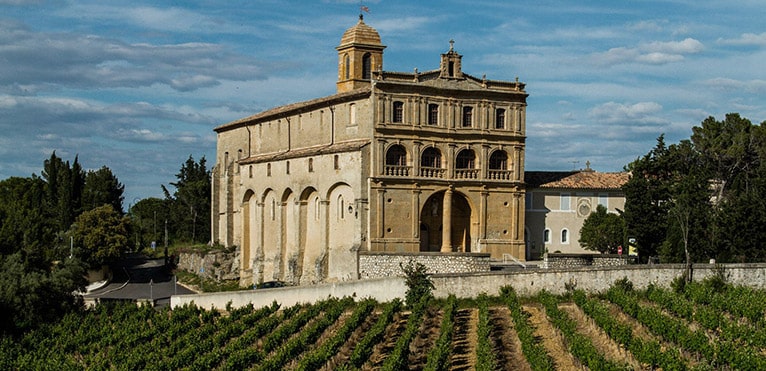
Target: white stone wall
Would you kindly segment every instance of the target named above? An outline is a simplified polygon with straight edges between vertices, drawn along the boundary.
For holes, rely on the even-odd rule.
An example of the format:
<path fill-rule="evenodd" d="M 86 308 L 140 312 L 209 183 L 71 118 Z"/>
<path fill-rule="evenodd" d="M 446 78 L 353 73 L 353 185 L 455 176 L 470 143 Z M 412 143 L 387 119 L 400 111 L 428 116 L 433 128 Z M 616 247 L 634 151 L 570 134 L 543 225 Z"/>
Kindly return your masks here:
<path fill-rule="evenodd" d="M 434 296 L 439 297 L 447 297 L 450 293 L 460 298 L 474 298 L 483 292 L 492 295 L 497 295 L 502 287 L 511 285 L 521 296 L 532 296 L 544 289 L 554 294 L 566 293 L 566 284 L 590 292 L 601 292 L 607 290 L 616 280 L 627 278 L 639 289 L 645 289 L 650 283 L 663 287 L 669 287 L 672 280 L 681 275 L 686 267 L 681 264 L 664 264 L 662 265 L 633 265 L 617 267 L 567 269 L 547 269 L 506 272 L 492 272 L 468 274 L 447 274 L 431 276 L 435 286 Z M 285 307 L 300 302 L 314 302 L 332 296 L 337 297 L 350 296 L 358 299 L 370 297 L 382 302 L 404 297 L 406 290 L 403 277 L 384 278 L 352 281 L 339 283 L 260 290 L 245 290 L 239 291 L 175 296 L 171 297 L 171 308 L 192 303 L 204 308 L 225 308 L 227 303 L 231 302 L 234 309 L 252 303 L 256 306 L 264 306 L 276 301 Z M 759 264 L 721 264 L 730 283 L 766 290 L 766 264 Z M 696 264 L 694 268 L 694 279 L 698 281 L 715 274 L 716 264 Z"/>
<path fill-rule="evenodd" d="M 484 253 L 399 253 L 374 252 L 359 252 L 359 273 L 361 279 L 405 276 L 401 267 L 407 265 L 410 261 L 423 264 L 429 274 L 452 273 L 473 273 L 490 271 L 490 254 Z"/>

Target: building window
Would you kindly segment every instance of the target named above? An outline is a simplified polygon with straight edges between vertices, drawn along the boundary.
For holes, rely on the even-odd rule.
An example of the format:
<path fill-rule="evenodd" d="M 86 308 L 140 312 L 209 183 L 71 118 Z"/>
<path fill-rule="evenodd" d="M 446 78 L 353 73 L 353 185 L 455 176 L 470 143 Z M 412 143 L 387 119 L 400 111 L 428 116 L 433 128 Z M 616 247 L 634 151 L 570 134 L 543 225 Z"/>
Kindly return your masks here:
<path fill-rule="evenodd" d="M 463 111 L 462 124 L 463 127 L 472 127 L 473 125 L 473 107 L 470 107 L 466 106 L 468 107 L 463 107 Z"/>
<path fill-rule="evenodd" d="M 270 177 L 271 175 L 271 164 L 269 164 L 271 163 L 267 164 L 267 176 Z"/>
<path fill-rule="evenodd" d="M 547 244 L 551 243 L 550 236 L 550 229 L 545 229 L 543 233 L 543 243 Z"/>
<path fill-rule="evenodd" d="M 275 220 L 276 212 L 276 203 L 275 199 L 272 198 L 271 201 L 270 216 L 271 220 Z"/>
<path fill-rule="evenodd" d="M 496 110 L 495 115 L 495 128 L 498 129 L 504 129 L 505 127 L 505 109 L 500 108 Z"/>
<path fill-rule="evenodd" d="M 339 170 L 340 169 L 339 162 L 339 155 L 334 155 L 334 168 L 335 170 Z"/>
<path fill-rule="evenodd" d="M 608 194 L 603 193 L 598 195 L 599 199 L 598 200 L 598 204 L 603 206 L 608 209 Z"/>
<path fill-rule="evenodd" d="M 431 147 L 424 151 L 421 157 L 421 167 L 434 168 L 441 168 L 441 156 L 440 152 L 437 148 Z"/>
<path fill-rule="evenodd" d="M 290 174 L 290 162 L 288 161 L 286 161 L 286 174 Z"/>
<path fill-rule="evenodd" d="M 570 194 L 568 193 L 562 193 L 560 196 L 560 210 L 563 211 L 569 211 L 570 209 Z"/>
<path fill-rule="evenodd" d="M 345 78 L 347 81 L 350 77 L 350 58 L 348 54 L 345 54 L 344 62 L 344 66 Z"/>
<path fill-rule="evenodd" d="M 370 54 L 366 53 L 362 58 L 362 79 L 366 80 L 370 80 L 371 78 L 371 73 L 372 69 L 371 63 L 372 63 L 371 59 L 372 59 Z"/>
<path fill-rule="evenodd" d="M 508 170 L 508 160 L 507 162 L 508 157 L 506 152 L 502 150 L 498 150 L 493 152 L 490 157 L 489 164 L 489 170 Z"/>
<path fill-rule="evenodd" d="M 397 123 L 402 123 L 403 121 L 403 114 L 404 106 L 403 102 L 399 101 L 395 101 L 394 103 L 393 101 L 393 113 L 392 122 Z"/>
<path fill-rule="evenodd" d="M 253 167 L 251 164 L 249 167 L 249 178 L 252 178 L 253 176 Z"/>
<path fill-rule="evenodd" d="M 568 244 L 569 242 L 569 233 L 568 229 L 562 229 L 561 234 L 561 243 L 564 244 Z"/>
<path fill-rule="evenodd" d="M 475 169 L 475 155 L 474 150 L 466 149 L 459 152 L 456 158 L 456 164 L 455 162 L 456 169 Z"/>
<path fill-rule="evenodd" d="M 314 171 L 313 160 L 314 159 L 310 158 L 308 160 L 308 170 L 309 172 L 313 172 Z"/>
<path fill-rule="evenodd" d="M 439 107 L 437 104 L 429 104 L 428 107 L 428 122 L 427 120 L 428 125 L 438 125 Z"/>
<path fill-rule="evenodd" d="M 349 105 L 349 125 L 354 126 L 358 125 L 357 124 L 356 119 L 356 105 L 352 103 L 352 104 Z"/>
<path fill-rule="evenodd" d="M 386 153 L 386 165 L 395 166 L 406 166 L 406 151 L 404 147 L 400 145 L 392 145 Z"/>

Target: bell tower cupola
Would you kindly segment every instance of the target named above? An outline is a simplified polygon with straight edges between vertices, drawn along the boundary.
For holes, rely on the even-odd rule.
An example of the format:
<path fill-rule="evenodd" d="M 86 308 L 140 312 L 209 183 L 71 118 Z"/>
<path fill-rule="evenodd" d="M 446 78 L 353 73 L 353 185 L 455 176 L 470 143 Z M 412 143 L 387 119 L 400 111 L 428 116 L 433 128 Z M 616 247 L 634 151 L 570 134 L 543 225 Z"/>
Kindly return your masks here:
<path fill-rule="evenodd" d="M 448 52 L 441 55 L 440 72 L 440 78 L 459 79 L 463 78 L 461 62 L 463 56 L 459 54 L 454 50 L 454 40 L 450 40 L 450 47 Z"/>
<path fill-rule="evenodd" d="M 341 39 L 340 45 L 336 48 L 339 58 L 338 69 L 337 92 L 341 93 L 370 85 L 373 71 L 381 71 L 383 64 L 383 51 L 385 47 L 381 42 L 380 36 L 376 30 L 364 23 L 363 16 L 360 14 L 357 24 L 345 31 Z"/>

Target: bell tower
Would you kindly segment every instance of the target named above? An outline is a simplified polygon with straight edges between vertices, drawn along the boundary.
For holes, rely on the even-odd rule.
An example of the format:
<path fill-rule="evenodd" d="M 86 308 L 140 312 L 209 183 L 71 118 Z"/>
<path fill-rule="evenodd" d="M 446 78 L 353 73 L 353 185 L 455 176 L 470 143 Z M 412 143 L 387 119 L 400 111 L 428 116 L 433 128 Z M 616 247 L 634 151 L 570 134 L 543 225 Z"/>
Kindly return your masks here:
<path fill-rule="evenodd" d="M 381 44 L 380 36 L 375 29 L 365 24 L 363 20 L 363 15 L 360 14 L 357 24 L 345 31 L 341 39 L 340 45 L 336 49 L 338 53 L 338 69 L 337 92 L 340 93 L 349 91 L 369 85 L 371 80 L 373 71 L 381 71 L 383 64 L 383 50 L 385 46 Z"/>

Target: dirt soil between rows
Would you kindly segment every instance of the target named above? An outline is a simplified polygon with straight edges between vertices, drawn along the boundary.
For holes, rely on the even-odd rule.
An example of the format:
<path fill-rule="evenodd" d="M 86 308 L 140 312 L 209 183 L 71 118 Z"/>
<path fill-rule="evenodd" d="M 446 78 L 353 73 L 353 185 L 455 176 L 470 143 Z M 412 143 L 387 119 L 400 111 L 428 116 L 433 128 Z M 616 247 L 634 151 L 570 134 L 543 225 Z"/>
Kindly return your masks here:
<path fill-rule="evenodd" d="M 543 308 L 539 305 L 523 305 L 522 309 L 530 314 L 529 320 L 531 325 L 535 328 L 535 336 L 541 339 L 541 343 L 553 360 L 557 370 L 577 370 L 581 368 L 574 358 L 565 346 L 563 339 L 560 334 L 551 324 L 547 318 Z"/>

